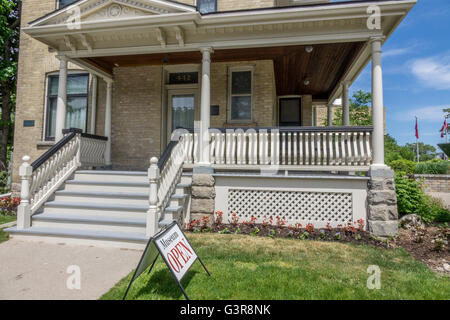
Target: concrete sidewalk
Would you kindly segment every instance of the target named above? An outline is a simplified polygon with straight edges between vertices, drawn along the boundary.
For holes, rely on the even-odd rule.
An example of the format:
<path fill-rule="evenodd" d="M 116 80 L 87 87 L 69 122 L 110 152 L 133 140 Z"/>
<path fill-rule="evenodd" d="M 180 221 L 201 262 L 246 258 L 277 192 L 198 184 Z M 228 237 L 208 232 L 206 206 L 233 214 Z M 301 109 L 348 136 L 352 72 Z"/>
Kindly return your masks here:
<path fill-rule="evenodd" d="M 42 242 L 24 241 L 12 239 L 0 244 L 0 300 L 9 299 L 39 299 L 50 300 L 71 299 L 97 299 L 111 288 L 137 266 L 141 255 L 143 251 L 112 248 L 104 248 L 76 245 L 52 244 Z M 68 290 L 66 283 L 69 277 L 73 277 L 74 273 L 67 273 L 68 266 L 80 266 L 81 289 Z"/>

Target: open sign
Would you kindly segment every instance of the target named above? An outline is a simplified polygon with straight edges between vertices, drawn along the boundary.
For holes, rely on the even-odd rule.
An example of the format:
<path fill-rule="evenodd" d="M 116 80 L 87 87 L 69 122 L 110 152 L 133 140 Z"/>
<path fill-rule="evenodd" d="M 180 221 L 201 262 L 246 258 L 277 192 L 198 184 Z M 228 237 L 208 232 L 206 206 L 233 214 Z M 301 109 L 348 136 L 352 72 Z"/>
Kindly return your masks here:
<path fill-rule="evenodd" d="M 132 284 L 135 280 L 141 274 L 150 266 L 149 274 L 151 272 L 160 254 L 161 255 L 166 264 L 182 292 L 187 300 L 189 299 L 181 283 L 181 281 L 194 263 L 198 260 L 209 276 L 210 274 L 203 263 L 194 250 L 176 222 L 175 221 L 149 240 L 143 254 L 132 278 L 128 286 L 123 299 L 125 299 Z"/>
<path fill-rule="evenodd" d="M 177 224 L 174 224 L 155 239 L 155 243 L 158 248 L 160 253 L 168 266 L 178 281 L 181 281 L 189 269 L 198 258 L 195 252 L 187 240 Z"/>

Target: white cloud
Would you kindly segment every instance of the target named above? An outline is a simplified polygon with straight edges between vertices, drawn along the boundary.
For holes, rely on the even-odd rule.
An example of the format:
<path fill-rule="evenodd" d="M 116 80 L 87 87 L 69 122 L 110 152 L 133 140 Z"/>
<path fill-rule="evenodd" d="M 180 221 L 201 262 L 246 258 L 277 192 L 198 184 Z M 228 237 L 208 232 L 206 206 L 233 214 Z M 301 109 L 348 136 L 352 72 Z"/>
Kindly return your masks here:
<path fill-rule="evenodd" d="M 399 121 L 415 121 L 415 117 L 417 116 L 420 122 L 434 122 L 444 120 L 444 114 L 443 110 L 447 104 L 445 104 L 438 106 L 432 106 L 422 107 L 414 109 L 410 109 L 406 111 L 398 112 L 394 113 L 392 116 L 393 119 Z"/>
<path fill-rule="evenodd" d="M 411 51 L 412 47 L 408 47 L 406 48 L 392 49 L 384 51 L 383 54 L 383 58 L 389 57 L 391 56 L 395 56 L 402 55 L 410 51 Z"/>
<path fill-rule="evenodd" d="M 447 52 L 446 54 L 440 56 L 436 56 L 432 57 L 413 60 L 411 64 L 411 71 L 416 78 L 425 86 L 440 90 L 445 90 L 450 89 L 450 53 Z"/>

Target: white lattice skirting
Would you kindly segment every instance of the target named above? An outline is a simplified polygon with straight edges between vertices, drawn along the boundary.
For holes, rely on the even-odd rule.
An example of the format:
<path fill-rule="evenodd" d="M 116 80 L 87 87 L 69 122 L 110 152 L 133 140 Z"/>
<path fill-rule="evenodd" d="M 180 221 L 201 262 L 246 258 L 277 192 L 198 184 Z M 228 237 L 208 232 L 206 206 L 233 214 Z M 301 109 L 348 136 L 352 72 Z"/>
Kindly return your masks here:
<path fill-rule="evenodd" d="M 249 221 L 253 215 L 259 223 L 272 218 L 275 224 L 277 215 L 291 224 L 300 223 L 304 225 L 311 222 L 317 227 L 325 227 L 328 222 L 333 226 L 362 219 L 366 221 L 367 211 L 366 207 L 367 191 L 367 181 L 358 177 L 335 177 L 329 178 L 293 177 L 285 178 L 253 176 L 237 177 L 218 175 L 216 179 L 216 210 L 224 211 L 224 219 L 229 219 L 234 211 L 242 221 Z"/>

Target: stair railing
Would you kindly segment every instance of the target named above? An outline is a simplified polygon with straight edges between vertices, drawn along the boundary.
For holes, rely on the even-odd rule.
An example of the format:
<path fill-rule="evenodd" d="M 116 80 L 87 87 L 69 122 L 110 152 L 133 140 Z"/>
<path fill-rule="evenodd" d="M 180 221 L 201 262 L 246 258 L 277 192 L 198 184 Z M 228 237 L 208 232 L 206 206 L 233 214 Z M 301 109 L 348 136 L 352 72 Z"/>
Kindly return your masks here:
<path fill-rule="evenodd" d="M 34 162 L 29 165 L 30 157 L 25 155 L 22 159 L 24 161 L 19 170 L 19 175 L 21 178 L 21 202 L 18 208 L 17 217 L 17 229 L 23 229 L 31 227 L 31 217 L 60 187 L 80 166 L 105 166 L 106 137 L 85 134 L 79 129 L 68 129 L 63 131 L 64 137 L 54 145 Z"/>
<path fill-rule="evenodd" d="M 164 209 L 168 206 L 170 199 L 176 188 L 181 178 L 186 152 L 184 135 L 180 135 L 177 139 L 170 142 L 159 160 L 155 157 L 151 158 L 148 172 L 148 176 L 150 185 L 149 194 L 149 208 L 147 216 L 147 221 L 146 236 L 152 236 L 159 231 L 159 223 L 164 217 Z"/>

